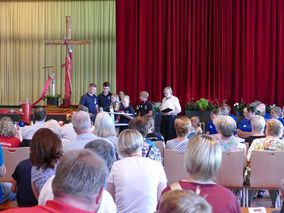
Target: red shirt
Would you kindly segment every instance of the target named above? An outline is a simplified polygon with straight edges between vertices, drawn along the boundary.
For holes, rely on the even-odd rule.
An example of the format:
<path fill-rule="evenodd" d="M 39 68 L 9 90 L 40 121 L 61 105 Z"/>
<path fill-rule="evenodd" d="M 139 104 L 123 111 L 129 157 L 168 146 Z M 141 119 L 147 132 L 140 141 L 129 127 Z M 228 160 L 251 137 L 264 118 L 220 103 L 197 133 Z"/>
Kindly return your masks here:
<path fill-rule="evenodd" d="M 191 190 L 194 192 L 198 191 L 197 190 L 197 186 L 199 185 L 199 190 L 200 194 L 199 195 L 206 199 L 209 204 L 211 205 L 213 212 L 214 213 L 241 213 L 241 209 L 239 204 L 234 194 L 229 190 L 217 184 L 200 184 L 191 182 L 183 181 L 179 181 L 180 187 L 184 190 Z M 171 190 L 169 186 L 167 187 L 166 187 L 162 193 L 163 194 L 166 192 Z"/>
<path fill-rule="evenodd" d="M 20 143 L 20 140 L 18 138 L 14 137 L 0 137 L 0 142 L 2 147 L 12 148 L 16 148 L 19 147 Z"/>
<path fill-rule="evenodd" d="M 43 205 L 31 207 L 18 208 L 10 209 L 3 212 L 12 213 L 19 213 L 23 212 L 34 213 L 60 213 L 64 212 L 73 213 L 91 213 L 88 211 L 82 210 L 68 205 L 57 201 L 52 200 L 48 200 L 50 201 L 47 201 L 46 205 Z"/>

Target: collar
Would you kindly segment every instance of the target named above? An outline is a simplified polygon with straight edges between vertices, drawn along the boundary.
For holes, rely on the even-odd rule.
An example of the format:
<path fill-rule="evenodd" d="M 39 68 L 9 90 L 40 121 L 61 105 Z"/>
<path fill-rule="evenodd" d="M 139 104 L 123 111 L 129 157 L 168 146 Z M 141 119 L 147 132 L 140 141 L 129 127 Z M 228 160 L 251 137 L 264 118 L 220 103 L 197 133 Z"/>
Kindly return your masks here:
<path fill-rule="evenodd" d="M 107 96 L 111 96 L 112 95 L 109 91 L 107 95 L 106 96 L 103 92 L 100 94 L 106 97 Z"/>
<path fill-rule="evenodd" d="M 59 202 L 55 200 L 48 200 L 45 206 L 42 206 L 42 208 L 47 208 L 54 209 L 56 213 L 57 212 L 61 212 L 78 213 L 90 213 L 89 211 L 83 210 L 66 204 L 61 202 Z"/>
<path fill-rule="evenodd" d="M 35 121 L 35 125 L 44 125 L 45 121 Z"/>

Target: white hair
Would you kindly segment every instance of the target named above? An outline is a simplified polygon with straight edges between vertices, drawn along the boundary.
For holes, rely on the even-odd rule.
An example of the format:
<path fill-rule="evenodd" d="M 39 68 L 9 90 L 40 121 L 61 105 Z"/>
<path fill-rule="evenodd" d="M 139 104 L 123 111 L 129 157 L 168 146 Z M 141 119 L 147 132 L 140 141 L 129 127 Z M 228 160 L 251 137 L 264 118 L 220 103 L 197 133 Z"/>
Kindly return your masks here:
<path fill-rule="evenodd" d="M 50 129 L 52 131 L 60 138 L 62 138 L 62 131 L 60 126 L 58 122 L 59 121 L 57 121 L 53 119 L 50 120 L 46 121 L 48 122 L 45 122 L 43 127 L 46 128 Z"/>
<path fill-rule="evenodd" d="M 251 125 L 252 129 L 253 129 L 257 132 L 258 132 L 262 133 L 264 130 L 265 126 L 266 122 L 265 124 L 265 119 L 261 116 L 257 115 L 255 116 L 250 119 L 251 123 Z"/>
<path fill-rule="evenodd" d="M 115 126 L 113 121 L 111 117 L 108 113 L 104 112 L 101 112 L 97 114 L 94 126 L 94 131 L 93 133 L 97 136 L 102 138 L 106 138 L 111 136 L 115 136 L 117 135 L 115 130 Z"/>
<path fill-rule="evenodd" d="M 79 112 L 74 113 L 72 117 L 72 121 L 73 127 L 79 132 L 83 132 L 81 131 L 87 130 L 91 128 L 91 122 L 90 117 L 88 113 L 83 111 L 79 111 Z"/>

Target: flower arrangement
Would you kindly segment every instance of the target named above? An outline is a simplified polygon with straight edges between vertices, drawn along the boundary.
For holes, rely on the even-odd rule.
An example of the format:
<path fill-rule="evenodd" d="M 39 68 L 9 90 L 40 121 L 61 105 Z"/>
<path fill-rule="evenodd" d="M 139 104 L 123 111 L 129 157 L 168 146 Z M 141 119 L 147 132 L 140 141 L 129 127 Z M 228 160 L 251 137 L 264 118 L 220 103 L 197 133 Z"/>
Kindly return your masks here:
<path fill-rule="evenodd" d="M 67 121 L 71 122 L 72 121 L 72 117 L 74 113 L 75 112 L 70 112 L 72 113 L 67 113 L 66 118 Z"/>
<path fill-rule="evenodd" d="M 234 103 L 233 110 L 236 112 L 242 112 L 244 108 L 248 106 L 248 105 L 242 98 L 240 103 L 236 102 L 238 103 Z"/>
<path fill-rule="evenodd" d="M 219 101 L 219 99 L 211 100 L 206 99 L 202 98 L 196 101 L 195 102 L 193 97 L 191 100 L 192 101 L 189 101 L 185 108 L 189 111 L 210 111 L 219 107 L 226 103 L 226 99 L 223 100 L 221 104 Z"/>
<path fill-rule="evenodd" d="M 152 110 L 154 114 L 157 113 L 159 113 L 161 111 L 162 105 L 160 102 L 153 102 L 153 109 Z"/>

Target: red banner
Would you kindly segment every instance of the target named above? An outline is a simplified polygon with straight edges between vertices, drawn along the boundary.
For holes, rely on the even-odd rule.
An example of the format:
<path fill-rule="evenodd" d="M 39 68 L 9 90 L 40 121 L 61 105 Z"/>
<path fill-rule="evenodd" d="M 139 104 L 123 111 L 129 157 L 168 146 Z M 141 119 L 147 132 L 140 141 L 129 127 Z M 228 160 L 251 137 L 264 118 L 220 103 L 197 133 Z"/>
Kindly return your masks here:
<path fill-rule="evenodd" d="M 37 101 L 32 104 L 32 108 L 44 98 L 50 85 L 50 83 L 52 79 L 50 76 L 46 81 L 44 87 L 43 91 L 40 97 Z"/>

